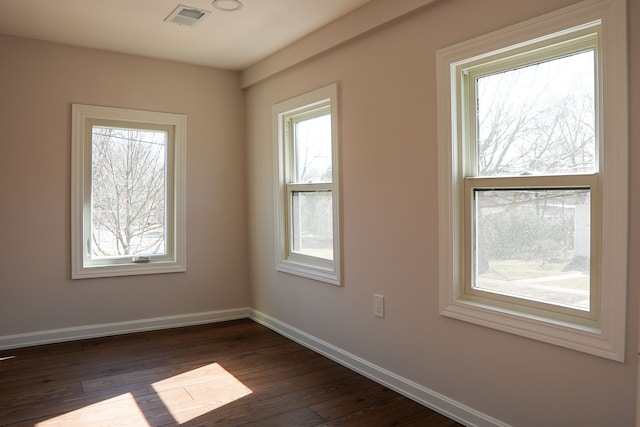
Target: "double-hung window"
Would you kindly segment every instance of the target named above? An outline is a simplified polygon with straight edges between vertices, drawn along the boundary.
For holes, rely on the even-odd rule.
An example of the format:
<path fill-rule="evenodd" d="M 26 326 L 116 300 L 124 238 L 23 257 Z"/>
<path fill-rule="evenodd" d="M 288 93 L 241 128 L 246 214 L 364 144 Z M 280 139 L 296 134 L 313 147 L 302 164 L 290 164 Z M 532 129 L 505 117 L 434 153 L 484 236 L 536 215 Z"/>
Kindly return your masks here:
<path fill-rule="evenodd" d="M 626 246 L 627 189 L 624 1 L 611 1 L 582 3 L 563 10 L 438 52 L 440 186 L 441 314 L 618 360 L 623 359 Z"/>
<path fill-rule="evenodd" d="M 600 208 L 600 192 L 598 184 L 595 89 L 597 34 L 590 27 L 582 37 L 572 32 L 570 40 L 547 43 L 538 51 L 504 57 L 464 68 L 461 82 L 467 117 L 464 175 L 465 243 L 465 293 L 516 302 L 522 305 L 551 309 L 587 319 L 595 319 L 597 314 L 597 264 L 590 252 L 599 246 L 600 225 L 596 218 Z"/>
<path fill-rule="evenodd" d="M 174 272 L 186 270 L 185 225 L 185 157 L 186 117 L 182 115 L 75 104 L 73 108 L 72 157 L 72 278 L 83 278 Z"/>
<path fill-rule="evenodd" d="M 334 284 L 340 284 L 340 248 L 338 210 L 337 134 L 336 130 L 337 114 L 336 100 L 337 88 L 334 84 L 274 105 L 273 109 L 276 177 L 276 266 L 278 270 Z"/>

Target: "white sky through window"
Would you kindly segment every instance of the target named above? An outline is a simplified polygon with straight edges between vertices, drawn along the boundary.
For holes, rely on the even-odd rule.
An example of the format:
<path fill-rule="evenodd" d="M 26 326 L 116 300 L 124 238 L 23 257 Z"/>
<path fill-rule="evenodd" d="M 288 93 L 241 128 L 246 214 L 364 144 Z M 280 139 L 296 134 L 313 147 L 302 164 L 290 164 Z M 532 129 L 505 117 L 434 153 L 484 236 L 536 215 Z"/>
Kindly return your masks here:
<path fill-rule="evenodd" d="M 477 99 L 478 176 L 538 174 L 591 173 L 595 171 L 595 99 L 594 50 L 582 52 L 510 70 L 477 77 L 476 83 Z"/>

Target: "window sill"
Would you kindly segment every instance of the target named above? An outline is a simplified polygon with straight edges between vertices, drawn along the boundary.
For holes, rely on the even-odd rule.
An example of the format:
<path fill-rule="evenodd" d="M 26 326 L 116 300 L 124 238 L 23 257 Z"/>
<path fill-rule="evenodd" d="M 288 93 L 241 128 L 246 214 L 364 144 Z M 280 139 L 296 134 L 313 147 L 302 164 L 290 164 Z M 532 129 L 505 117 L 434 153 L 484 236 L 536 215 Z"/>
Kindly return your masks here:
<path fill-rule="evenodd" d="M 341 286 L 340 279 L 333 268 L 329 269 L 305 263 L 287 260 L 281 260 L 276 267 L 278 271 L 303 277 L 338 286 Z"/>
<path fill-rule="evenodd" d="M 607 339 L 597 322 L 554 315 L 545 316 L 543 311 L 529 311 L 519 310 L 514 307 L 501 306 L 466 296 L 461 296 L 455 299 L 451 298 L 441 301 L 440 314 L 452 318 L 552 344 L 564 347 L 620 362 L 624 362 L 624 353 L 613 346 Z"/>
<path fill-rule="evenodd" d="M 186 264 L 175 262 L 151 262 L 153 263 L 137 264 L 132 263 L 130 264 L 108 265 L 92 266 L 86 266 L 72 269 L 72 279 L 81 279 L 105 277 L 126 276 L 153 274 L 173 273 L 186 271 Z"/>

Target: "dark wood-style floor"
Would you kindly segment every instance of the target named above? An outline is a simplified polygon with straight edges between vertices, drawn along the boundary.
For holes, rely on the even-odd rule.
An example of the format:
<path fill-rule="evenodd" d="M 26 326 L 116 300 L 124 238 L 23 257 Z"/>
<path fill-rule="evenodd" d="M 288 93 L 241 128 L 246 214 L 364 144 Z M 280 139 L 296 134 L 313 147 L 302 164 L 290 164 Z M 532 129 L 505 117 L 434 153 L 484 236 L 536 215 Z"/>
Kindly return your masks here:
<path fill-rule="evenodd" d="M 382 426 L 386 425 L 447 427 L 460 425 L 248 319 L 207 325 L 76 341 L 0 352 L 0 426 L 15 426 L 188 426 L 235 425 L 250 426 L 298 426 L 335 425 Z"/>

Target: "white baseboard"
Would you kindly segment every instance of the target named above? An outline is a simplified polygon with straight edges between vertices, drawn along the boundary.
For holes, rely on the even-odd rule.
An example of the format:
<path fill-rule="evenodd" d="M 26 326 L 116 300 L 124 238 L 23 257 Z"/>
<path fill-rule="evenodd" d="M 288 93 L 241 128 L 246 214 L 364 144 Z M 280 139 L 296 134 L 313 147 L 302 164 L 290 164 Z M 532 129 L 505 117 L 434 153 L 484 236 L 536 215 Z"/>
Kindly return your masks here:
<path fill-rule="evenodd" d="M 507 424 L 405 378 L 367 361 L 293 327 L 256 310 L 249 309 L 249 317 L 255 321 L 302 345 L 339 363 L 423 405 L 460 423 L 470 427 L 510 427 Z"/>
<path fill-rule="evenodd" d="M 247 318 L 249 311 L 248 307 L 233 309 L 162 317 L 122 322 L 92 325 L 42 331 L 14 335 L 0 336 L 0 350 L 83 339 L 122 334 L 195 325 Z"/>

